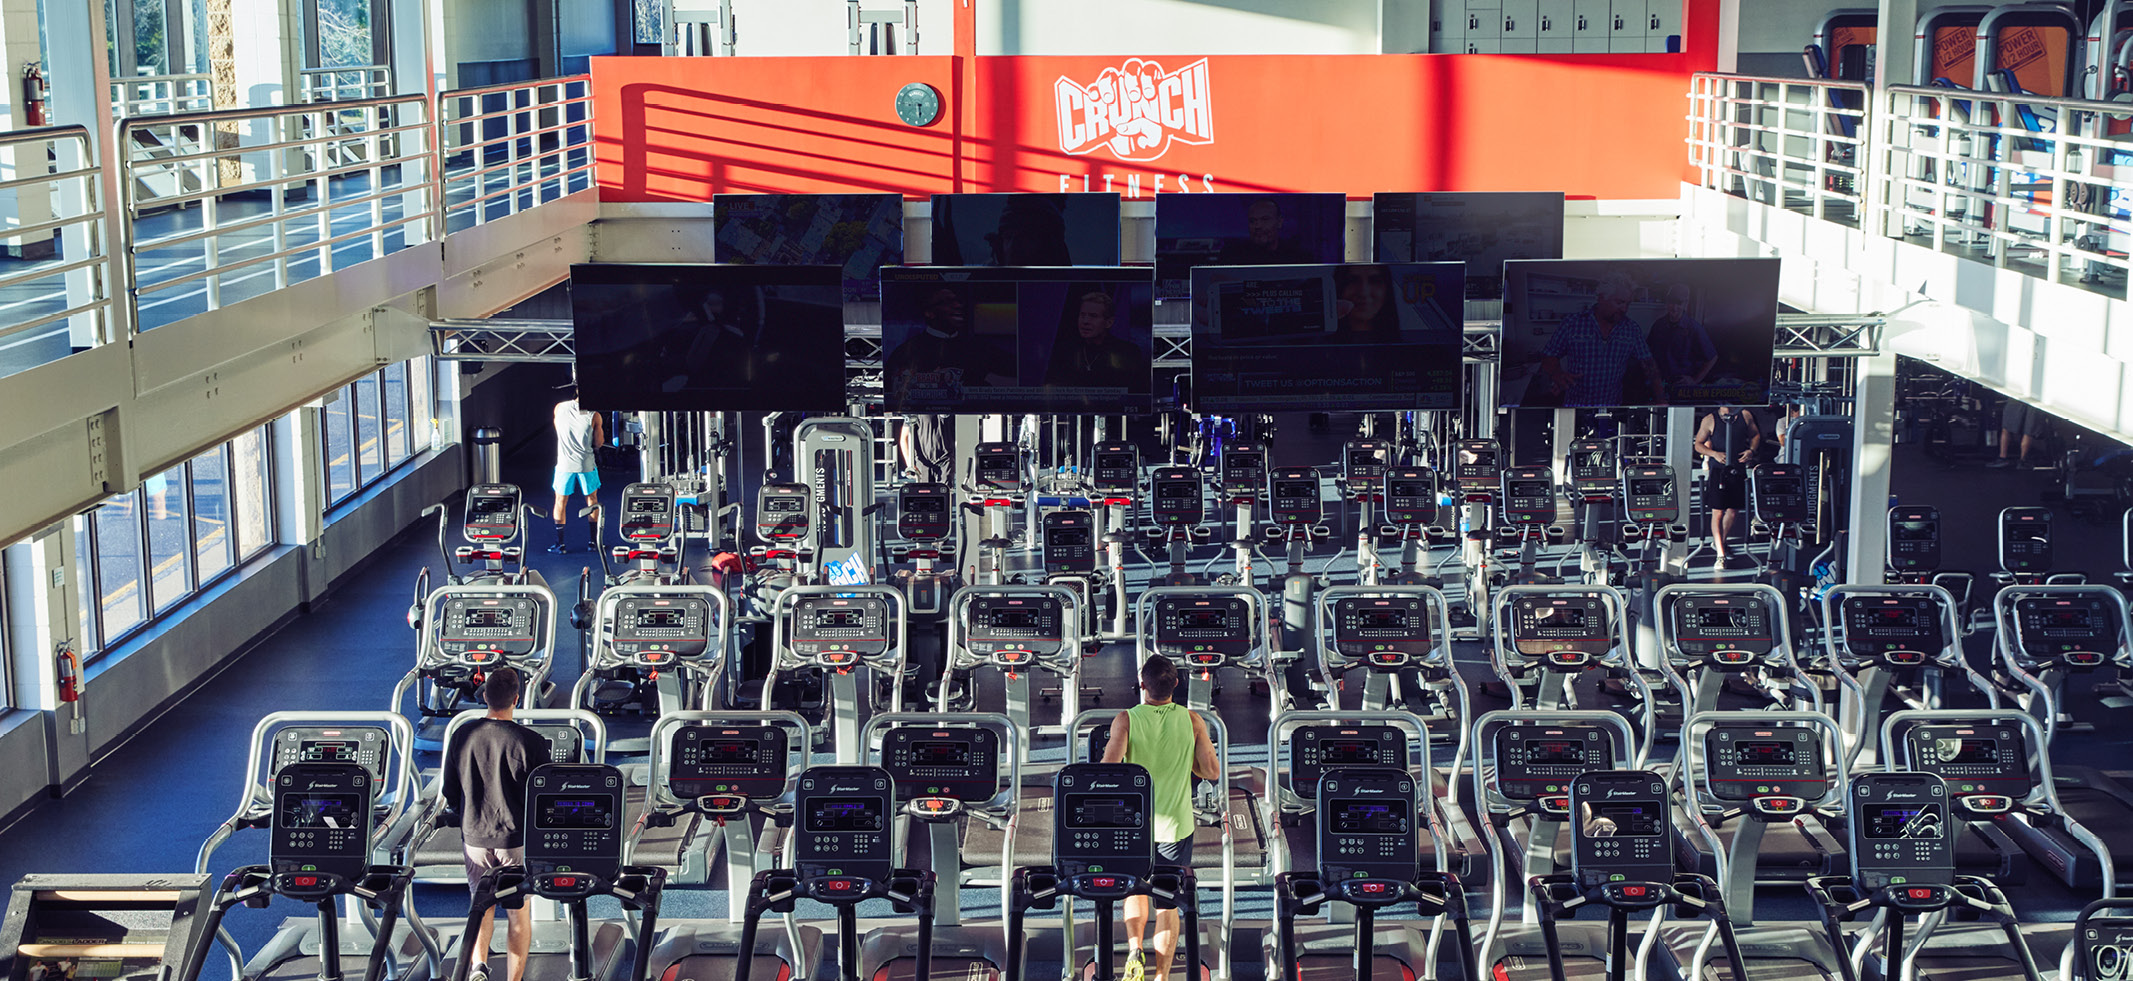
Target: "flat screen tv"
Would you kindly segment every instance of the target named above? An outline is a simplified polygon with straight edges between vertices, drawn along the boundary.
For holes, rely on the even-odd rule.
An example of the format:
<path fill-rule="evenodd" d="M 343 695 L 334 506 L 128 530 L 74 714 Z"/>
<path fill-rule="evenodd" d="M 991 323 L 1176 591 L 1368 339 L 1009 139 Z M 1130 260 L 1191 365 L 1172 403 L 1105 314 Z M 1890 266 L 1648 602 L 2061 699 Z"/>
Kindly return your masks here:
<path fill-rule="evenodd" d="M 947 413 L 1145 413 L 1152 410 L 1153 279 L 1147 267 L 1012 268 L 908 266 L 882 269 L 884 402 L 891 411 Z"/>
<path fill-rule="evenodd" d="M 1120 195 L 1113 193 L 973 193 L 933 195 L 931 209 L 931 264 L 947 266 L 1117 266 L 1120 262 Z"/>
<path fill-rule="evenodd" d="M 713 196 L 714 261 L 726 264 L 779 265 L 835 265 L 843 268 L 844 299 L 848 302 L 871 302 L 879 299 L 877 272 L 882 265 L 899 265 L 904 261 L 903 200 L 900 194 L 718 194 Z"/>
<path fill-rule="evenodd" d="M 628 264 L 574 264 L 571 281 L 576 369 L 582 407 L 597 411 L 840 411 L 846 407 L 844 376 L 843 270 L 834 266 Z"/>
<path fill-rule="evenodd" d="M 1192 272 L 1192 410 L 1206 412 L 1236 412 L 1449 409 L 1459 406 L 1463 323 L 1463 267 L 1457 263 L 1358 264 L 1195 268 Z"/>
<path fill-rule="evenodd" d="M 1204 265 L 1233 266 L 1342 263 L 1344 257 L 1346 196 L 1337 193 L 1211 194 L 1157 194 L 1154 243 L 1158 299 L 1181 299 L 1189 296 L 1191 268 Z"/>
<path fill-rule="evenodd" d="M 1420 262 L 1457 261 L 1466 263 L 1467 299 L 1494 300 L 1502 297 L 1502 263 L 1516 259 L 1553 259 L 1562 257 L 1564 228 L 1564 195 L 1559 192 L 1488 192 L 1386 193 L 1373 196 L 1373 258 L 1380 262 Z"/>
<path fill-rule="evenodd" d="M 1683 259 L 1513 261 L 1506 264 L 1504 315 L 1499 352 L 1499 404 L 1504 407 L 1599 407 L 1767 405 L 1777 316 L 1779 263 L 1777 258 L 1695 258 Z"/>

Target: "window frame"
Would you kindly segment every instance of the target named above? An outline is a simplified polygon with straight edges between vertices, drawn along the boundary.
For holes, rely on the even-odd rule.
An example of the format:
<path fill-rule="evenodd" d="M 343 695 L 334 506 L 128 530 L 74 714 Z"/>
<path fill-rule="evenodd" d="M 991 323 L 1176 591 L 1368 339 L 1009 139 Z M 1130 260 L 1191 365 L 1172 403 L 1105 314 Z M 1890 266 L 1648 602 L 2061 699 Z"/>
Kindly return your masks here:
<path fill-rule="evenodd" d="M 435 411 L 433 388 L 429 405 L 416 407 L 412 385 L 404 375 L 401 384 L 406 411 L 408 453 L 395 462 L 391 458 L 389 450 L 387 395 L 384 373 L 388 366 L 381 366 L 366 375 L 339 386 L 336 404 L 345 404 L 349 473 L 353 484 L 347 493 L 338 497 L 333 496 L 331 444 L 327 430 L 332 426 L 333 413 L 330 405 L 319 406 L 318 413 L 320 430 L 319 477 L 321 481 L 323 512 L 328 516 L 369 489 L 381 483 L 430 450 L 429 442 L 414 439 L 417 426 L 427 431 Z M 357 393 L 366 381 L 376 394 L 378 453 L 379 465 L 375 473 L 366 478 L 361 461 L 359 412 L 361 408 Z M 404 366 L 410 376 L 427 356 L 396 363 Z"/>
<path fill-rule="evenodd" d="M 366 65 L 329 66 L 322 63 L 321 31 L 319 25 L 319 0 L 303 0 L 300 16 L 301 20 L 303 71 L 322 71 L 334 69 L 351 69 L 392 65 L 392 28 L 391 3 L 387 0 L 367 0 L 371 6 L 369 22 L 372 60 Z"/>

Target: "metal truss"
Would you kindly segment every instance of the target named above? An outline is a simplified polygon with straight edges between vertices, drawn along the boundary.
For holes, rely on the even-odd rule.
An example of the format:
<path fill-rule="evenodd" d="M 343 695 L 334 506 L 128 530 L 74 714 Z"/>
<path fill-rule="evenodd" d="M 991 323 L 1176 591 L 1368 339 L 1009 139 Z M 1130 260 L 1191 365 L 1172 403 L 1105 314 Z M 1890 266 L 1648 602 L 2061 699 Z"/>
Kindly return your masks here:
<path fill-rule="evenodd" d="M 446 361 L 476 361 L 570 363 L 574 360 L 573 325 L 570 320 L 533 320 L 468 319 L 431 321 L 431 333 L 433 356 Z"/>

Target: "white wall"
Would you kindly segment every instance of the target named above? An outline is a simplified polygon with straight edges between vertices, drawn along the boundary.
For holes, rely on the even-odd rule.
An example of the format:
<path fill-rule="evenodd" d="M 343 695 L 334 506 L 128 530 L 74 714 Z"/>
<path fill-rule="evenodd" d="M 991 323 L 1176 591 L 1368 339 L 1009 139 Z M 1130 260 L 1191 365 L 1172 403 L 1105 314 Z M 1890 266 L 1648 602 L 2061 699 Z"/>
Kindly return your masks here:
<path fill-rule="evenodd" d="M 810 56 L 843 55 L 848 53 L 847 3 L 843 0 L 729 0 L 737 29 L 736 54 L 751 56 Z M 918 13 L 919 55 L 951 55 L 953 49 L 954 0 L 921 0 Z M 902 0 L 866 0 L 865 9 L 902 12 Z M 716 0 L 696 0 L 695 7 L 715 7 Z M 902 38 L 898 36 L 898 53 L 902 51 Z"/>
<path fill-rule="evenodd" d="M 1378 53 L 1378 0 L 1013 0 L 977 0 L 979 55 L 1289 54 L 1335 54 Z M 1427 0 L 1384 0 L 1387 5 L 1426 6 Z"/>

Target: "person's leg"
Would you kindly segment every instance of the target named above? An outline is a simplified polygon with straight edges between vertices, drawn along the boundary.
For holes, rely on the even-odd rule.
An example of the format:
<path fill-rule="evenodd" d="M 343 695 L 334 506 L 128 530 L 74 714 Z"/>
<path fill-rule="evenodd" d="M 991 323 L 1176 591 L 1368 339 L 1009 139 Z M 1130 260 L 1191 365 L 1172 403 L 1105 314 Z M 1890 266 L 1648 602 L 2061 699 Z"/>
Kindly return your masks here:
<path fill-rule="evenodd" d="M 2020 446 L 2020 464 L 2025 467 L 2032 465 L 2032 453 L 2035 447 L 2036 437 L 2026 433 L 2021 437 Z"/>
<path fill-rule="evenodd" d="M 1126 933 L 1126 941 L 1130 959 L 1131 955 L 1141 951 L 1151 909 L 1151 899 L 1145 895 L 1127 896 L 1124 902 L 1124 917 Z M 1108 956 L 1107 952 L 1099 952 L 1099 956 Z"/>
<path fill-rule="evenodd" d="M 1179 940 L 1181 917 L 1177 909 L 1163 909 L 1156 912 L 1156 928 L 1151 942 L 1154 948 L 1154 962 L 1152 976 L 1158 979 L 1168 978 Z"/>
<path fill-rule="evenodd" d="M 1718 561 L 1723 562 L 1727 556 L 1727 541 L 1723 517 L 1726 512 L 1721 508 L 1714 507 L 1711 511 L 1711 529 L 1710 533 Z"/>
<path fill-rule="evenodd" d="M 489 953 L 492 948 L 494 922 L 494 908 L 485 912 L 475 936 L 473 945 L 470 949 L 473 953 L 468 962 L 470 971 L 485 971 Z"/>
<path fill-rule="evenodd" d="M 1717 533 L 1720 541 L 1725 542 L 1729 541 L 1733 535 L 1741 512 L 1735 508 L 1721 508 L 1716 514 L 1714 519 L 1718 527 Z M 1718 549 L 1719 553 L 1722 557 L 1728 555 L 1728 546 L 1721 544 Z"/>
<path fill-rule="evenodd" d="M 508 910 L 507 959 L 508 981 L 524 981 L 530 954 L 532 925 L 530 905 L 523 905 L 519 908 Z"/>
<path fill-rule="evenodd" d="M 554 542 L 549 551 L 562 553 L 565 549 L 564 540 L 564 532 L 567 520 L 567 507 L 571 482 L 571 475 L 562 470 L 560 465 L 554 473 L 551 484 L 554 495 L 554 501 L 551 511 L 551 517 L 554 524 Z"/>
<path fill-rule="evenodd" d="M 580 493 L 584 495 L 588 520 L 587 529 L 588 541 L 594 550 L 599 548 L 599 528 L 602 515 L 598 492 L 600 485 L 598 470 L 593 470 L 578 475 Z"/>

